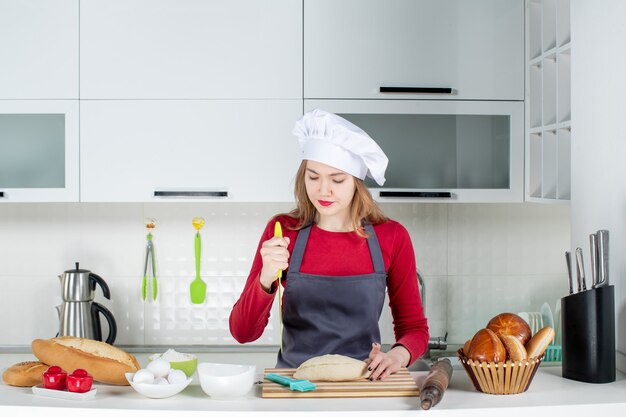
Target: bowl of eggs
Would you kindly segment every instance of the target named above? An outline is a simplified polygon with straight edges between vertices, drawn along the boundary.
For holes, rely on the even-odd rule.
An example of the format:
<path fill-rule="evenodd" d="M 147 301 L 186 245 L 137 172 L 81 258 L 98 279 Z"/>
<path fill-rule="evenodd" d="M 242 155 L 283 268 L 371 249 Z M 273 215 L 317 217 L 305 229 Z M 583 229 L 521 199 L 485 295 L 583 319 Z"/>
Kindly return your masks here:
<path fill-rule="evenodd" d="M 187 387 L 191 382 L 192 378 L 187 376 L 182 370 L 172 368 L 169 362 L 161 359 L 155 359 L 145 368 L 141 369 L 134 373 L 126 373 L 125 376 L 132 388 L 140 394 L 150 398 L 158 399 L 170 397 L 179 393 Z"/>
<path fill-rule="evenodd" d="M 198 360 L 196 356 L 192 354 L 178 352 L 172 349 L 168 349 L 167 351 L 162 354 L 155 354 L 150 356 L 148 360 L 153 361 L 157 359 L 161 359 L 167 361 L 170 365 L 172 369 L 176 369 L 181 370 L 185 373 L 187 377 L 192 377 L 196 371 L 198 363 Z"/>

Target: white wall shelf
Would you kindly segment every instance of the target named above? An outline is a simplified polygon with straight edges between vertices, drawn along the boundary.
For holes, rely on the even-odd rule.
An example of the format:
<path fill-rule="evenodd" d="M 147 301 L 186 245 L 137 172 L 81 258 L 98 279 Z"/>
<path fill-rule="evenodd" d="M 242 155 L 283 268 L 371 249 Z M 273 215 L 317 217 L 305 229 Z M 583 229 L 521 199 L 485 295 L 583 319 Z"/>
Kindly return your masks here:
<path fill-rule="evenodd" d="M 569 7 L 570 0 L 527 0 L 526 86 L 526 201 L 551 203 L 568 202 L 571 194 L 571 90 L 571 43 Z"/>

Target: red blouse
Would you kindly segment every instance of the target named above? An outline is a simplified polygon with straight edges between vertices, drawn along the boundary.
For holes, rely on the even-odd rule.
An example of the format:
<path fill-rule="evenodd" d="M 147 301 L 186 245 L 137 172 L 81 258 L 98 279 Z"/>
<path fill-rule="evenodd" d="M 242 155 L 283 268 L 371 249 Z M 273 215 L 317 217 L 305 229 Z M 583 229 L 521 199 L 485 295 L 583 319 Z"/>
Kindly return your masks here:
<path fill-rule="evenodd" d="M 393 220 L 374 226 L 382 252 L 387 274 L 387 288 L 393 320 L 396 343 L 405 347 L 411 354 L 410 364 L 426 352 L 429 337 L 427 322 L 420 299 L 413 247 L 407 230 L 399 223 Z M 353 232 L 328 232 L 313 224 L 302 261 L 301 272 L 320 275 L 342 276 L 372 273 L 374 269 L 366 240 Z M 296 219 L 286 216 L 279 216 L 268 222 L 259 243 L 248 279 L 240 297 L 233 307 L 229 321 L 231 334 L 240 343 L 252 342 L 261 336 L 269 320 L 270 310 L 275 297 L 274 293 L 269 294 L 261 286 L 259 277 L 262 266 L 262 258 L 259 251 L 263 242 L 273 237 L 275 220 L 281 221 L 283 235 L 290 238 L 288 250 L 292 253 L 298 231 L 289 229 L 297 223 Z M 283 277 L 288 277 L 288 269 L 283 273 Z M 285 286 L 285 278 L 281 282 Z"/>

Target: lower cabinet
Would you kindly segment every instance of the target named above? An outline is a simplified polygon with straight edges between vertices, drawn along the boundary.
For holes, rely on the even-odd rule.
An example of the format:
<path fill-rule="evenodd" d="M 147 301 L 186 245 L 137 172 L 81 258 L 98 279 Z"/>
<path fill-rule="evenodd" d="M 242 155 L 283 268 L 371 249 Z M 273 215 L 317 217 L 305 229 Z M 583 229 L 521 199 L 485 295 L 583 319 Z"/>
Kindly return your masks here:
<path fill-rule="evenodd" d="M 80 102 L 81 126 L 81 202 L 144 202 L 177 201 L 284 202 L 293 200 L 293 179 L 299 164 L 299 144 L 291 132 L 295 122 L 302 114 L 302 100 L 90 100 Z"/>

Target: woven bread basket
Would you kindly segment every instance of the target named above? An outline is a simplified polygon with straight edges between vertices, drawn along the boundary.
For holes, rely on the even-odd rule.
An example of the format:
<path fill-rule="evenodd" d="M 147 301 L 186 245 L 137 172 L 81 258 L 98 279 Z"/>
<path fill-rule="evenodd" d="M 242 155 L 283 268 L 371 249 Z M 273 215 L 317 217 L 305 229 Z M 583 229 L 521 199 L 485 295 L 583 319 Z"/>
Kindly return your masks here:
<path fill-rule="evenodd" d="M 544 356 L 520 361 L 508 361 L 499 363 L 491 362 L 480 362 L 469 359 L 464 354 L 463 349 L 458 349 L 457 354 L 465 370 L 472 381 L 474 386 L 478 391 L 489 394 L 495 394 L 499 395 L 523 393 L 527 390 Z"/>

